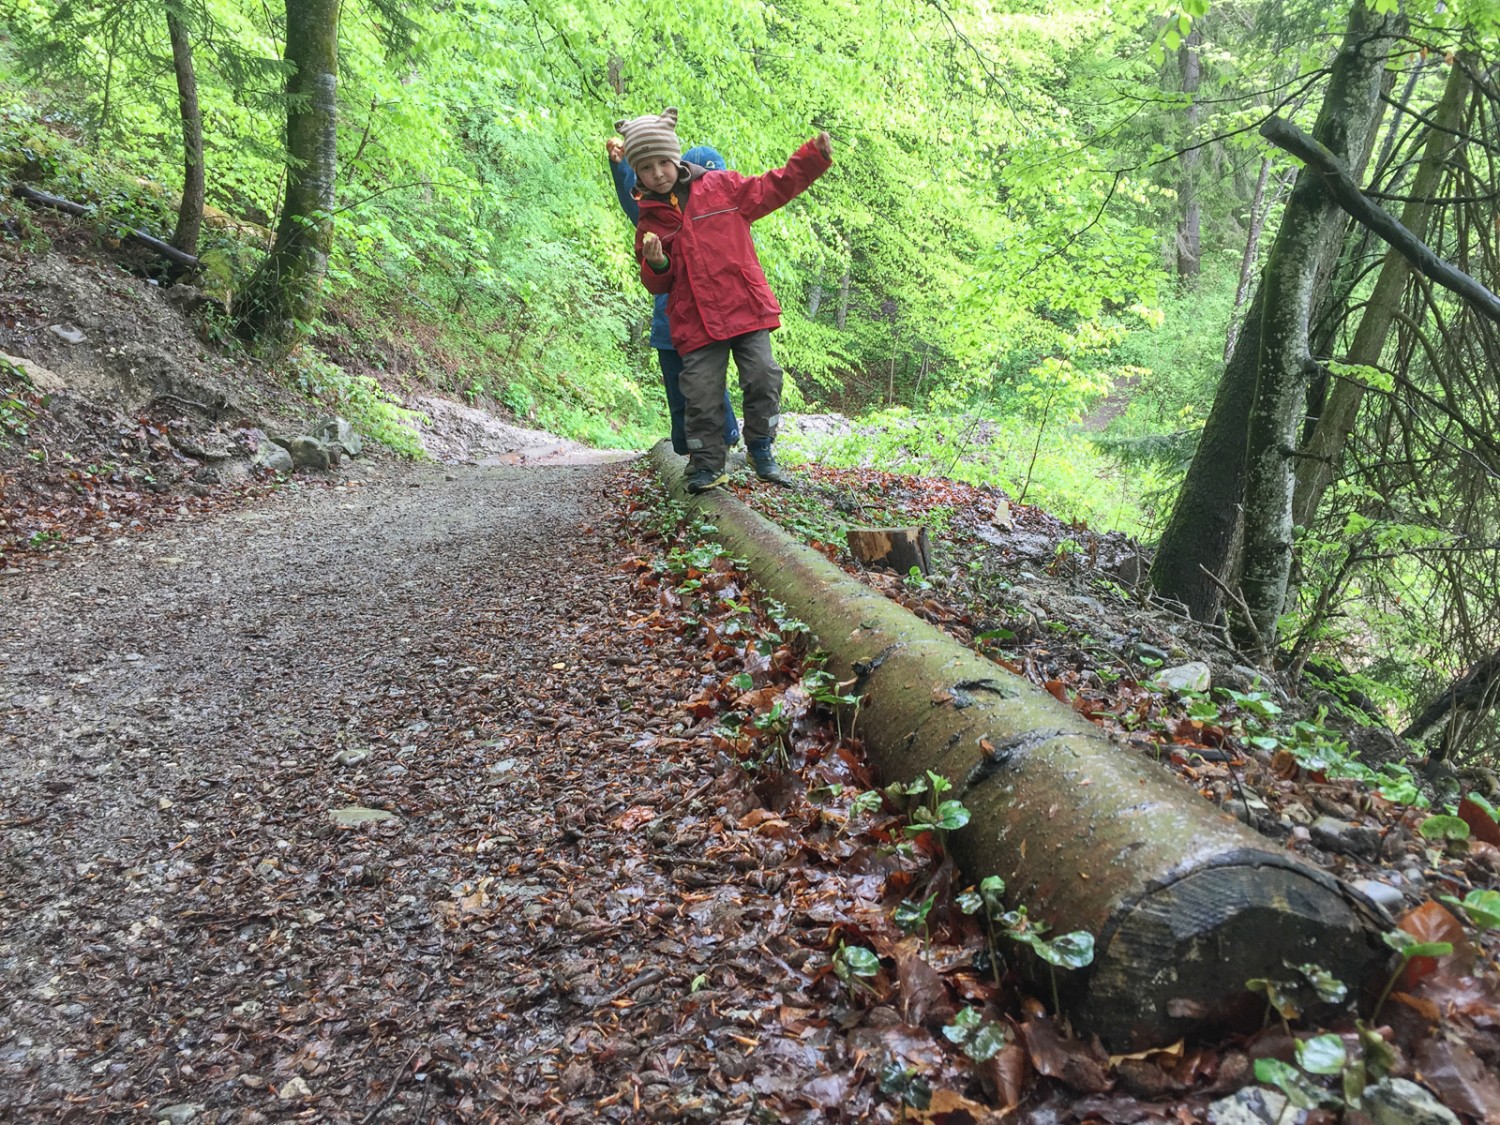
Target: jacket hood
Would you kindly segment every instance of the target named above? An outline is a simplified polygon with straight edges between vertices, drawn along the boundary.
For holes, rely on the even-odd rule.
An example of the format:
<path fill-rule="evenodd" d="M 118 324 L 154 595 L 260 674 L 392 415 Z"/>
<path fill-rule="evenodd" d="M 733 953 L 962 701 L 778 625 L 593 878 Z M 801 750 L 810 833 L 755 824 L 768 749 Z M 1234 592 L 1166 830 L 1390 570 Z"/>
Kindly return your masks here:
<path fill-rule="evenodd" d="M 720 152 L 710 145 L 700 145 L 689 149 L 683 155 L 683 161 L 690 165 L 697 165 L 706 171 L 727 170 L 727 162 Z"/>

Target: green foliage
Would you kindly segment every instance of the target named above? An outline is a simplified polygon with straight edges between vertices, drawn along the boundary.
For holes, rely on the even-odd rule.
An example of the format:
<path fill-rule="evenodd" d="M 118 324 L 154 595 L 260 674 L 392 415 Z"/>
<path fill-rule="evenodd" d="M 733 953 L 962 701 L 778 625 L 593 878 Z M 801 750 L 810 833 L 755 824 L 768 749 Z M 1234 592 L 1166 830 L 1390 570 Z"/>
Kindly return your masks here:
<path fill-rule="evenodd" d="M 942 1028 L 945 1038 L 957 1045 L 972 1062 L 982 1063 L 995 1056 L 1006 1045 L 1006 1027 L 1002 1022 L 985 1020 L 978 1009 L 966 1006 L 957 1013 L 952 1023 Z"/>
<path fill-rule="evenodd" d="M 848 987 L 852 993 L 860 987 L 870 988 L 869 980 L 878 974 L 880 967 L 878 956 L 872 951 L 861 946 L 849 946 L 841 941 L 831 960 L 832 969 L 836 977 Z"/>
<path fill-rule="evenodd" d="M 1088 441 L 1055 427 L 1044 428 L 1038 445 L 1038 427 L 1023 418 L 994 415 L 970 415 L 958 418 L 897 408 L 866 416 L 847 434 L 789 432 L 777 440 L 791 461 L 812 461 L 841 469 L 877 466 L 885 471 L 922 476 L 938 476 L 973 484 L 993 485 L 1016 497 L 1031 476 L 1026 500 L 1070 521 L 1081 522 L 1099 531 L 1118 530 L 1140 535 L 1166 515 L 1161 505 L 1166 476 L 1155 467 L 1122 464 L 1096 450 Z M 820 527 L 812 537 L 828 540 L 829 530 Z"/>
<path fill-rule="evenodd" d="M 1462 901 L 1453 896 L 1442 896 L 1442 900 L 1458 907 L 1473 924 L 1482 930 L 1500 929 L 1500 892 L 1488 889 L 1472 889 Z"/>
<path fill-rule="evenodd" d="M 41 400 L 25 370 L 7 359 L 0 357 L 0 445 L 6 444 L 7 440 L 27 436 L 30 424 L 36 419 Z"/>

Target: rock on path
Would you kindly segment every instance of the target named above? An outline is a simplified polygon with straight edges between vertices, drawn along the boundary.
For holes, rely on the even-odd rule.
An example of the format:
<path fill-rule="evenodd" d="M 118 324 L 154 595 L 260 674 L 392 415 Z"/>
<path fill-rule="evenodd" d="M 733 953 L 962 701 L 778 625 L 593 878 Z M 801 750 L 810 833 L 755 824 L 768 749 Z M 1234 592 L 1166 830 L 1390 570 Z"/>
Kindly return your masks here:
<path fill-rule="evenodd" d="M 749 804 L 682 728 L 702 675 L 641 631 L 650 616 L 621 561 L 609 510 L 617 468 L 414 470 L 374 485 L 283 491 L 259 507 L 108 546 L 0 586 L 0 981 L 0 1120 L 158 1120 L 194 1108 L 194 1122 L 465 1120 L 622 1120 L 645 1095 L 724 1121 L 744 1120 L 680 1078 L 721 1066 L 708 1036 L 648 1055 L 675 1018 L 660 1002 L 697 993 L 708 1013 L 716 990 L 755 970 L 789 974 L 750 917 L 787 917 L 760 843 L 735 842 L 734 820 Z M 763 1089 L 800 1089 L 825 1061 L 810 1048 L 804 1056 L 736 1062 L 730 1073 Z M 697 846 L 711 824 L 758 886 L 727 887 Z"/>

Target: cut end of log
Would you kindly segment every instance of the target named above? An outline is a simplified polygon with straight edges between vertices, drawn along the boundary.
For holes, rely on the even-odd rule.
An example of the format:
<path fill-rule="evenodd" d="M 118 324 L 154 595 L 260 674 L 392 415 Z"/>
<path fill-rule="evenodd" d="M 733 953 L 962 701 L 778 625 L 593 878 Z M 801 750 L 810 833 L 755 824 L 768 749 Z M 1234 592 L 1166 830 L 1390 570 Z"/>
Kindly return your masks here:
<path fill-rule="evenodd" d="M 1372 909 L 1329 877 L 1317 878 L 1305 871 L 1249 864 L 1200 870 L 1150 894 L 1127 913 L 1101 947 L 1077 1015 L 1116 1052 L 1146 1049 L 1209 1029 L 1247 1011 L 1255 1015 L 1264 1012 L 1265 996 L 1253 994 L 1246 983 L 1257 978 L 1283 982 L 1291 991 L 1307 982 L 1296 966 L 1315 965 L 1345 984 L 1353 997 L 1380 971 L 1389 955 L 1371 926 Z"/>
<path fill-rule="evenodd" d="M 856 560 L 867 566 L 885 566 L 903 575 L 909 574 L 914 567 L 924 576 L 931 573 L 931 559 L 929 539 L 926 529 L 922 527 L 900 528 L 849 528 L 846 537 L 850 552 Z"/>

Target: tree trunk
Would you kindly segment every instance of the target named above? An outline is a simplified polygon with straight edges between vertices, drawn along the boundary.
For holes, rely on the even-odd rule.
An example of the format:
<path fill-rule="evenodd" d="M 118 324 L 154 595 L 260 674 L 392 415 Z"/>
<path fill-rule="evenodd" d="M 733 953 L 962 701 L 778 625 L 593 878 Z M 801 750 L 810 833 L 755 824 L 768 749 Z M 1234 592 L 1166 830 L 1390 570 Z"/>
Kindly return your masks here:
<path fill-rule="evenodd" d="M 845 329 L 847 318 L 850 297 L 851 283 L 851 271 L 846 269 L 841 278 L 838 290 L 838 301 L 835 321 L 837 329 L 841 331 Z"/>
<path fill-rule="evenodd" d="M 1201 264 L 1201 207 L 1197 190 L 1197 171 L 1204 151 L 1194 143 L 1201 112 L 1195 96 L 1201 84 L 1201 60 L 1199 52 L 1202 36 L 1200 25 L 1195 22 L 1192 31 L 1179 49 L 1178 58 L 1182 92 L 1190 98 L 1185 114 L 1188 144 L 1195 145 L 1182 155 L 1182 171 L 1178 192 L 1182 211 L 1177 230 L 1176 245 L 1176 267 L 1179 278 L 1189 280 L 1199 276 Z"/>
<path fill-rule="evenodd" d="M 202 124 L 196 81 L 191 35 L 180 10 L 169 2 L 166 12 L 179 100 L 179 111 L 183 133 L 184 171 L 182 193 L 172 244 L 185 253 L 195 256 L 202 225 L 205 190 Z"/>
<path fill-rule="evenodd" d="M 1362 896 L 1239 824 L 1147 757 L 1127 751 L 1069 706 L 977 654 L 872 590 L 731 497 L 711 495 L 698 503 L 712 516 L 717 538 L 747 563 L 757 582 L 808 625 L 839 680 L 854 679 L 862 699 L 858 718 L 869 756 L 882 781 L 909 780 L 930 769 L 947 777 L 973 816 L 968 826 L 950 836 L 948 846 L 969 881 L 996 874 L 1005 880 L 1009 904 L 1022 903 L 1059 933 L 1084 928 L 1096 938 L 1096 959 L 1087 971 L 1060 975 L 1063 1000 L 1086 1032 L 1098 1033 L 1113 1050 L 1128 1051 L 1171 1042 L 1248 997 L 1245 980 L 1285 974 L 1284 964 L 1315 963 L 1357 989 L 1388 955 L 1377 937 L 1376 913 Z M 676 460 L 662 442 L 652 454 L 665 480 L 680 479 Z"/>
<path fill-rule="evenodd" d="M 1293 512 L 1296 525 L 1309 527 L 1326 488 L 1334 479 L 1347 437 L 1352 431 L 1364 393 L 1364 385 L 1352 379 L 1336 380 L 1297 467 Z M 1457 135 L 1471 86 L 1466 68 L 1453 64 L 1442 99 L 1433 115 L 1434 127 L 1429 130 L 1423 156 L 1408 194 L 1412 197 L 1403 210 L 1401 221 L 1418 239 L 1425 239 L 1430 205 L 1424 200 L 1437 190 L 1448 155 L 1459 142 Z M 1385 256 L 1379 276 L 1368 299 L 1345 362 L 1352 365 L 1375 366 L 1379 362 L 1390 327 L 1413 268 L 1407 258 L 1392 248 Z"/>
<path fill-rule="evenodd" d="M 1293 455 L 1314 364 L 1308 347 L 1308 332 L 1320 269 L 1336 249 L 1347 220 L 1321 176 L 1305 172 L 1292 193 L 1263 277 L 1264 305 L 1255 393 L 1246 447 L 1242 588 L 1250 620 L 1237 621 L 1239 639 L 1268 654 L 1274 647 L 1278 620 L 1284 608 L 1292 560 Z M 1374 14 L 1361 2 L 1354 7 L 1312 135 L 1358 176 L 1362 174 L 1380 117 L 1386 54 L 1400 17 Z"/>
<path fill-rule="evenodd" d="M 252 277 L 240 301 L 241 327 L 253 336 L 277 343 L 289 342 L 300 324 L 314 317 L 332 240 L 332 217 L 337 160 L 336 137 L 337 30 L 340 0 L 286 0 L 287 30 L 284 58 L 294 68 L 287 80 L 286 193 L 272 249 Z"/>
<path fill-rule="evenodd" d="M 1179 602 L 1196 621 L 1212 621 L 1218 616 L 1222 594 L 1214 577 L 1227 581 L 1229 564 L 1235 554 L 1244 489 L 1246 425 L 1254 399 L 1256 361 L 1259 354 L 1263 299 L 1262 287 L 1257 287 L 1190 465 L 1150 568 L 1150 582 L 1157 595 Z"/>
<path fill-rule="evenodd" d="M 1457 716 L 1476 721 L 1494 706 L 1500 687 L 1500 651 L 1496 651 L 1473 664 L 1457 679 L 1432 700 L 1401 734 L 1402 738 L 1417 741 L 1426 739 L 1441 726 L 1444 730 L 1443 740 L 1431 757 L 1446 761 L 1457 739 Z"/>
<path fill-rule="evenodd" d="M 1259 243 L 1269 209 L 1265 196 L 1272 162 L 1267 156 L 1262 161 L 1251 203 L 1249 226 L 1246 245 L 1242 258 L 1239 279 L 1227 329 L 1224 361 L 1227 366 L 1233 354 L 1243 323 L 1238 316 L 1248 297 L 1259 252 Z"/>

